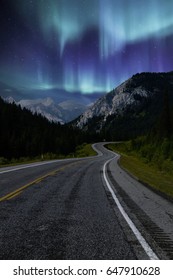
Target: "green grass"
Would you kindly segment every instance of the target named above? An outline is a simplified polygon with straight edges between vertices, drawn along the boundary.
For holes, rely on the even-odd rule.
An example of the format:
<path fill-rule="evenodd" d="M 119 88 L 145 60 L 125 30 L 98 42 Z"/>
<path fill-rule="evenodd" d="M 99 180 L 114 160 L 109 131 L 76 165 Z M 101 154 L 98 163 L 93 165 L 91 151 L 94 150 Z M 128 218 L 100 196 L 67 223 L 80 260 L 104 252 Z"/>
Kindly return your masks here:
<path fill-rule="evenodd" d="M 12 161 L 8 160 L 10 161 L 6 161 L 6 163 L 2 163 L 1 161 L 0 166 L 0 168 L 4 167 L 8 167 L 13 166 L 26 164 L 35 163 L 37 162 L 50 160 L 57 159 L 61 159 L 65 157 L 58 157 L 58 156 L 54 158 L 48 158 L 50 157 L 42 159 L 41 157 L 33 158 L 35 159 L 30 158 L 26 159 L 28 158 L 22 159 L 15 159 L 15 160 L 13 159 Z"/>
<path fill-rule="evenodd" d="M 173 198 L 173 176 L 172 172 L 166 172 L 160 171 L 157 167 L 150 164 L 151 163 L 146 163 L 139 157 L 131 151 L 128 148 L 128 142 L 126 147 L 126 143 L 121 143 L 119 144 L 112 144 L 108 145 L 108 148 L 121 154 L 120 162 L 120 166 L 121 166 L 141 181 L 147 184 L 152 187 L 152 188 L 165 194 L 172 198 Z M 172 166 L 172 162 L 170 162 L 171 167 Z"/>
<path fill-rule="evenodd" d="M 27 164 L 36 162 L 41 161 L 41 158 L 34 159 L 28 158 L 17 159 L 7 160 L 3 158 L 1 158 L 0 161 L 0 169 L 1 167 L 14 166 L 22 164 Z"/>
<path fill-rule="evenodd" d="M 93 149 L 91 144 L 87 144 L 85 143 L 77 147 L 75 154 L 75 157 L 83 157 L 94 156 L 98 154 L 93 150 Z"/>

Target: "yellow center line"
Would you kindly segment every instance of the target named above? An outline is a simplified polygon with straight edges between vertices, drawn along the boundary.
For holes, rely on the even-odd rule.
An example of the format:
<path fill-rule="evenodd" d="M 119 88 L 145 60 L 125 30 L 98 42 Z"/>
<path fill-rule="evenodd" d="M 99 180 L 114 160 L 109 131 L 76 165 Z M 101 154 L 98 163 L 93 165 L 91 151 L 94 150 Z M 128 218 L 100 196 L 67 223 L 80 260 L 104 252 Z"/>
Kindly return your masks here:
<path fill-rule="evenodd" d="M 23 191 L 19 191 L 19 192 L 13 195 L 6 199 L 9 200 L 21 194 Z"/>
<path fill-rule="evenodd" d="M 8 200 L 18 195 L 24 190 L 29 187 L 37 183 L 39 183 L 45 179 L 46 178 L 50 176 L 52 176 L 59 172 L 59 171 L 63 171 L 65 168 L 70 166 L 73 165 L 80 163 L 82 161 L 78 161 L 80 162 L 71 163 L 56 170 L 52 171 L 49 173 L 36 179 L 33 181 L 15 190 L 0 198 L 0 202 L 2 202 L 6 200 Z"/>

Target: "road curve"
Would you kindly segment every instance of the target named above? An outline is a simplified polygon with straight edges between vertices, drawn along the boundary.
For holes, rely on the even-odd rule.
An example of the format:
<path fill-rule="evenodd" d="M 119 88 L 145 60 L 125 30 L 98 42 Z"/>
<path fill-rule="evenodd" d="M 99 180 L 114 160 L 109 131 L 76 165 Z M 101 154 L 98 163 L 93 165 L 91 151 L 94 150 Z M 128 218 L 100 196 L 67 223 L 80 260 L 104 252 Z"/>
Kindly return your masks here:
<path fill-rule="evenodd" d="M 0 169 L 0 259 L 130 259 L 171 259 L 173 255 L 173 210 L 172 203 L 159 196 L 132 178 L 120 168 L 117 162 L 119 156 L 104 148 L 102 142 L 93 146 L 98 151 L 98 156 L 80 159 L 60 160 Z"/>

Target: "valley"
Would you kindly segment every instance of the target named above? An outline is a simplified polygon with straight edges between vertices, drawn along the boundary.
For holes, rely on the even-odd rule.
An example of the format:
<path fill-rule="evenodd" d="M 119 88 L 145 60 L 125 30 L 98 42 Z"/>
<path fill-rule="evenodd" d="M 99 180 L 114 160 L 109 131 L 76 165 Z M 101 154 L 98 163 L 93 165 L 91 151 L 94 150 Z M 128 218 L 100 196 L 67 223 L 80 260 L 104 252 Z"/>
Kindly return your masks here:
<path fill-rule="evenodd" d="M 136 74 L 112 91 L 101 97 L 78 117 L 65 124 L 51 120 L 45 115 L 45 108 L 50 111 L 75 109 L 76 105 L 69 102 L 62 102 L 58 106 L 49 98 L 42 100 L 24 100 L 18 104 L 11 99 L 5 101 L 0 97 L 0 119 L 1 127 L 0 150 L 0 163 L 11 163 L 15 165 L 0 168 L 0 200 L 2 232 L 1 230 L 0 257 L 4 259 L 101 259 L 156 259 L 172 259 L 173 230 L 172 225 L 173 210 L 172 203 L 173 194 L 172 190 L 173 142 L 173 116 L 172 112 L 173 104 L 173 72 L 167 73 L 146 73 Z M 25 164 L 25 161 L 34 160 L 38 162 Z M 44 114 L 41 114 L 40 108 L 44 109 Z M 105 149 L 106 144 L 112 151 Z M 12 182 L 9 175 L 13 175 Z M 20 160 L 23 164 L 17 165 Z"/>

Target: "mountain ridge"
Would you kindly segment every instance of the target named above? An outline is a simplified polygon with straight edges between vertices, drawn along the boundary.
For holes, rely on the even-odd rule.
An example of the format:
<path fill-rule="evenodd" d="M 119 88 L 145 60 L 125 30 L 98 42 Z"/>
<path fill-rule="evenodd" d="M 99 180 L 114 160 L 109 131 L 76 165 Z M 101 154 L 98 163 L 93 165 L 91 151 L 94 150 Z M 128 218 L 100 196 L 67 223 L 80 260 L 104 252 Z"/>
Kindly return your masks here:
<path fill-rule="evenodd" d="M 152 73 L 148 72 L 137 73 L 107 94 L 100 98 L 76 120 L 75 124 L 78 128 L 86 130 L 97 130 L 99 133 L 104 131 L 109 135 L 111 134 L 111 130 L 120 130 L 125 132 L 129 129 L 125 126 L 132 125 L 131 129 L 136 130 L 136 133 L 132 133 L 135 137 L 152 127 L 157 118 L 159 113 L 162 109 L 162 104 L 164 92 L 167 90 L 169 93 L 171 103 L 173 103 L 173 71 L 169 72 Z M 111 140 L 115 134 L 119 135 L 118 131 L 112 134 Z M 141 124 L 139 123 L 139 119 L 141 120 Z M 141 128 L 143 124 L 144 129 Z M 129 119 L 129 125 L 128 122 L 128 117 Z"/>
<path fill-rule="evenodd" d="M 14 98 L 10 96 L 11 97 L 4 98 L 5 101 L 9 103 L 13 103 L 13 101 L 16 105 L 20 105 L 22 108 L 26 108 L 29 109 L 32 113 L 36 113 L 40 114 L 45 117 L 50 121 L 52 121 L 58 123 L 64 124 L 71 121 L 77 117 L 83 112 L 86 110 L 87 106 L 78 103 L 73 100 L 67 100 L 59 103 L 59 104 L 55 103 L 53 99 L 49 97 L 45 98 L 33 99 L 24 99 L 16 102 Z"/>

